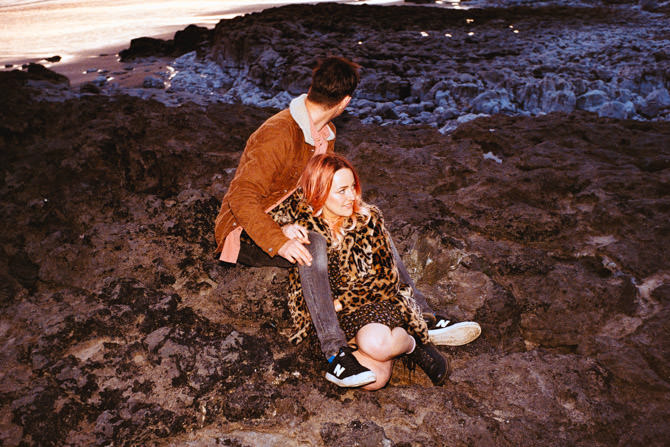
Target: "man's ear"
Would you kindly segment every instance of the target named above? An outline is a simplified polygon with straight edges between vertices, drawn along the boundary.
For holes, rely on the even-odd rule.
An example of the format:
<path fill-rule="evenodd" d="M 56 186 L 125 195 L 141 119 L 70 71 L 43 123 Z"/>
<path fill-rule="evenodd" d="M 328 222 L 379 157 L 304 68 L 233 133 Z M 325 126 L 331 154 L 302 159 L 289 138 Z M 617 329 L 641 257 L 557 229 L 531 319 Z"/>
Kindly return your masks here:
<path fill-rule="evenodd" d="M 344 110 L 348 105 L 351 99 L 351 96 L 347 95 L 341 100 L 338 106 L 338 108 L 340 112 Z"/>

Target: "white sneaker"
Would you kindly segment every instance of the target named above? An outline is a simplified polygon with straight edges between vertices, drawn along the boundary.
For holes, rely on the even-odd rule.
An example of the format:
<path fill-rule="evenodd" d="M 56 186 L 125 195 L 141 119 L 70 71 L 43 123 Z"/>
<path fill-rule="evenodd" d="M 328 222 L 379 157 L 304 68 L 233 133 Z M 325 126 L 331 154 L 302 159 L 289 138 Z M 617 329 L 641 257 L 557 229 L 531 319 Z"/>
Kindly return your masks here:
<path fill-rule="evenodd" d="M 431 342 L 436 345 L 451 346 L 459 346 L 464 345 L 473 341 L 479 337 L 481 333 L 481 328 L 478 323 L 471 321 L 460 322 L 440 315 L 435 315 L 435 322 L 428 322 L 428 331 Z"/>
<path fill-rule="evenodd" d="M 329 365 L 326 375 L 327 380 L 341 387 L 360 387 L 376 381 L 376 376 L 373 372 L 359 363 L 352 353 L 354 351 L 349 347 L 342 347 L 338 353 Z"/>

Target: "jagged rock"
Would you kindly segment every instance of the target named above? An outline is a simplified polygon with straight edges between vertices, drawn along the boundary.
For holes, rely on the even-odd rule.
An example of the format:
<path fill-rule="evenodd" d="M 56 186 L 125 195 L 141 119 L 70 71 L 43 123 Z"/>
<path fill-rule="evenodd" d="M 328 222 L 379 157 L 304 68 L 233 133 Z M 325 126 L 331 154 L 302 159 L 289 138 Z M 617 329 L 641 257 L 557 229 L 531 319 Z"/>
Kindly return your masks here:
<path fill-rule="evenodd" d="M 0 73 L 0 162 L 5 170 L 0 185 L 0 277 L 9 287 L 0 288 L 0 333 L 5 341 L 0 352 L 0 442 L 4 445 L 330 445 L 352 443 L 384 445 L 516 445 L 666 445 L 669 434 L 670 274 L 666 260 L 669 232 L 668 184 L 670 123 L 660 120 L 641 121 L 636 107 L 663 103 L 659 77 L 664 61 L 622 74 L 630 83 L 594 79 L 551 45 L 591 45 L 611 38 L 612 16 L 630 33 L 630 45 L 641 45 L 638 16 L 604 9 L 526 9 L 444 13 L 413 8 L 385 9 L 327 5 L 325 9 L 295 6 L 246 16 L 221 25 L 241 32 L 271 16 L 279 32 L 273 50 L 303 70 L 310 67 L 303 47 L 320 35 L 369 63 L 369 76 L 383 76 L 390 69 L 401 81 L 426 72 L 422 86 L 408 86 L 408 97 L 384 102 L 355 98 L 370 113 L 361 120 L 349 113 L 337 118 L 337 151 L 350 158 L 362 176 L 364 199 L 378 205 L 413 278 L 436 310 L 460 319 L 475 319 L 483 325 L 482 337 L 468 346 L 442 349 L 454 370 L 444 387 L 434 387 L 420 370 L 411 373 L 397 362 L 390 385 L 375 393 L 337 388 L 323 379 L 325 363 L 315 340 L 294 347 L 285 340 L 290 327 L 285 298 L 286 271 L 276 268 L 230 268 L 213 258 L 212 223 L 249 134 L 275 110 L 217 102 L 225 96 L 286 104 L 287 96 L 266 87 L 248 78 L 245 63 L 203 61 L 194 53 L 179 62 L 212 71 L 213 102 L 172 107 L 126 95 L 81 95 L 50 102 L 36 100 L 35 91 L 53 83 L 36 81 L 29 72 Z M 553 93 L 572 92 L 578 97 L 596 89 L 608 96 L 598 112 L 636 106 L 634 120 L 613 119 L 578 110 L 542 114 L 542 108 L 571 102 L 550 98 Z M 515 106 L 523 94 L 538 116 L 464 114 L 470 99 L 503 88 Z M 507 81 L 477 74 L 482 63 L 526 67 Z M 374 17 L 385 44 L 371 51 L 361 17 Z M 612 49 L 637 64 L 653 53 L 628 51 L 628 43 L 618 41 Z M 480 36 L 470 42 L 435 32 L 447 26 L 454 32 L 473 28 Z M 428 122 L 437 115 L 445 134 L 425 125 L 398 126 L 394 122 Z M 515 25 L 529 40 L 515 38 L 505 19 L 515 19 Z M 443 51 L 451 61 L 442 72 L 434 58 Z M 509 64 L 522 54 L 538 62 Z M 548 49 L 559 62 L 540 60 Z M 560 76 L 544 72 L 564 66 Z M 263 82 L 284 71 L 278 66 Z M 644 41 L 652 50 L 661 41 Z M 474 24 L 460 24 L 472 14 Z"/>
<path fill-rule="evenodd" d="M 210 34 L 210 30 L 205 27 L 194 25 L 189 25 L 184 29 L 176 32 L 174 36 L 174 41 L 173 43 L 174 47 L 173 54 L 178 56 L 198 49 L 202 45 L 208 41 Z"/>
<path fill-rule="evenodd" d="M 227 76 L 219 66 L 213 62 L 207 63 L 202 63 L 198 61 L 196 52 L 189 52 L 176 59 L 173 63 L 173 67 L 179 71 L 171 78 L 169 90 L 174 91 L 187 91 L 199 93 L 204 96 L 209 95 L 221 89 L 229 88 L 233 83 L 233 79 Z M 197 66 L 196 72 L 192 71 L 186 68 L 193 68 Z"/>
<path fill-rule="evenodd" d="M 163 80 L 159 78 L 152 76 L 148 76 L 144 78 L 143 85 L 144 88 L 163 89 L 165 86 Z"/>
<path fill-rule="evenodd" d="M 493 114 L 513 111 L 514 107 L 511 103 L 509 96 L 505 90 L 498 90 L 496 91 L 488 91 L 481 94 L 472 100 L 472 109 L 474 112 L 486 114 Z"/>
<path fill-rule="evenodd" d="M 1 136 L 12 140 L 2 158 L 13 174 L 2 188 L 3 216 L 20 225 L 7 225 L 2 248 L 18 254 L 11 275 L 18 277 L 12 299 L 4 301 L 2 328 L 11 328 L 16 343 L 3 352 L 3 367 L 25 372 L 20 382 L 5 374 L 0 382 L 11 421 L 2 438 L 45 443 L 76 439 L 79 444 L 170 442 L 204 433 L 214 427 L 242 427 L 225 438 L 253 445 L 271 438 L 286 445 L 331 443 L 343 437 L 361 442 L 441 444 L 445 429 L 456 446 L 484 440 L 492 444 L 561 445 L 587 440 L 594 445 L 609 445 L 614 438 L 660 446 L 669 433 L 661 421 L 667 419 L 667 348 L 664 248 L 667 244 L 664 171 L 670 159 L 663 144 L 670 136 L 669 124 L 604 120 L 591 113 L 550 114 L 541 118 L 467 115 L 450 137 L 429 128 L 363 125 L 351 117 L 338 122 L 338 146 L 362 172 L 366 199 L 380 206 L 410 271 L 435 308 L 462 319 L 476 319 L 484 326 L 481 339 L 467 347 L 445 349 L 454 370 L 445 388 L 434 388 L 419 370 L 410 377 L 398 364 L 391 385 L 377 393 L 338 390 L 323 379 L 323 360 L 314 345 L 294 348 L 280 334 L 289 329 L 285 304 L 286 272 L 279 269 L 226 268 L 212 260 L 211 224 L 247 136 L 272 111 L 229 105 L 167 107 L 130 97 L 86 97 L 61 104 L 37 103 L 21 96 L 9 105 L 14 115 L 25 110 L 31 135 L 5 129 Z M 54 191 L 48 202 L 61 204 L 58 211 L 23 203 L 43 190 Z M 489 430 L 491 413 L 503 422 Z M 342 392 L 352 415 L 342 412 Z M 548 432 L 565 434 L 560 439 L 544 438 Z M 303 437 L 295 442 L 296 426 Z"/>
<path fill-rule="evenodd" d="M 131 40 L 130 47 L 119 52 L 119 55 L 122 61 L 127 61 L 135 58 L 152 56 L 163 55 L 169 52 L 171 48 L 171 46 L 166 40 L 148 37 L 139 37 Z"/>
<path fill-rule="evenodd" d="M 265 107 L 285 107 L 290 97 L 306 91 L 314 60 L 296 49 L 292 39 L 309 36 L 301 41 L 310 54 L 328 54 L 334 46 L 345 48 L 344 54 L 364 65 L 363 78 L 348 112 L 368 122 L 444 125 L 442 110 L 452 110 L 461 115 L 472 111 L 472 101 L 479 95 L 491 91 L 506 92 L 511 108 L 503 108 L 503 113 L 536 114 L 571 111 L 585 103 L 589 92 L 602 91 L 606 96 L 598 106 L 587 104 L 589 110 L 596 112 L 608 102 L 634 103 L 634 110 L 627 105 L 624 112 L 611 103 L 604 112 L 609 116 L 626 116 L 637 119 L 664 118 L 663 108 L 653 117 L 644 114 L 644 97 L 657 89 L 666 89 L 667 57 L 664 43 L 645 34 L 656 19 L 610 9 L 600 15 L 598 7 L 567 7 L 545 6 L 530 8 L 453 11 L 433 7 L 427 16 L 424 8 L 361 8 L 342 5 L 319 5 L 312 7 L 298 6 L 277 8 L 231 20 L 224 20 L 209 34 L 193 28 L 191 34 L 202 37 L 196 52 L 188 54 L 191 64 L 175 61 L 176 76 L 167 91 L 178 96 L 152 95 L 157 99 L 169 104 L 194 100 L 201 104 L 221 102 L 253 104 Z M 361 101 L 396 102 L 395 110 L 383 118 Z M 494 39 L 485 31 L 509 22 L 514 23 L 507 34 L 496 32 Z M 482 26 L 484 39 L 465 37 L 474 25 Z M 424 30 L 419 32 L 405 25 L 408 16 Z M 462 55 L 476 39 L 477 47 L 467 59 Z M 563 29 L 566 22 L 576 37 L 567 40 Z M 433 101 L 436 106 L 419 110 L 424 101 Z M 644 42 L 649 51 L 641 52 L 634 42 Z M 545 42 L 531 45 L 530 51 L 523 50 L 524 42 Z M 487 110 L 499 109 L 500 105 L 487 104 Z M 617 93 L 624 90 L 632 97 L 623 98 Z M 145 92 L 138 92 L 141 97 L 151 97 Z M 303 19 L 305 7 L 311 11 Z M 393 60 L 401 52 L 407 56 Z M 387 31 L 381 36 L 379 26 Z M 523 41 L 518 33 L 523 27 Z"/>
<path fill-rule="evenodd" d="M 611 101 L 606 103 L 598 109 L 599 116 L 614 118 L 619 119 L 627 119 L 633 116 L 635 112 L 635 107 L 633 103 L 629 101 L 630 102 L 623 103 L 619 101 Z"/>
<path fill-rule="evenodd" d="M 574 93 L 570 90 L 560 90 L 556 91 L 550 91 L 543 93 L 540 105 L 541 110 L 546 113 L 557 112 L 570 112 L 574 110 L 577 104 L 577 99 Z"/>
<path fill-rule="evenodd" d="M 43 65 L 30 63 L 26 68 L 26 70 L 29 76 L 24 77 L 20 75 L 18 70 L 14 70 L 10 73 L 15 73 L 17 77 L 25 79 L 31 79 L 42 80 L 60 84 L 70 85 L 70 80 L 66 77 L 51 70 L 50 70 Z"/>
<path fill-rule="evenodd" d="M 121 61 L 129 61 L 137 58 L 159 56 L 173 56 L 177 57 L 196 50 L 209 41 L 210 32 L 207 28 L 194 25 L 189 25 L 184 29 L 176 32 L 173 39 L 166 40 L 149 37 L 143 37 L 132 39 L 129 48 L 120 51 L 119 54 Z"/>
<path fill-rule="evenodd" d="M 583 95 L 578 98 L 576 104 L 579 109 L 594 112 L 599 110 L 608 100 L 608 96 L 603 92 L 599 90 L 593 90 Z"/>
<path fill-rule="evenodd" d="M 368 122 L 423 123 L 440 126 L 445 119 L 434 111 L 438 106 L 464 114 L 472 110 L 472 101 L 479 95 L 491 91 L 505 92 L 512 107 L 502 106 L 504 113 L 537 114 L 557 111 L 568 112 L 581 107 L 578 98 L 597 90 L 606 94 L 598 107 L 589 103 L 586 110 L 596 111 L 608 101 L 633 102 L 636 108 L 629 117 L 641 119 L 641 98 L 623 100 L 610 94 L 621 87 L 644 97 L 657 88 L 666 88 L 667 58 L 662 57 L 665 45 L 645 34 L 652 18 L 617 10 L 577 6 L 547 6 L 511 9 L 497 8 L 466 11 L 409 7 L 357 7 L 349 5 L 315 5 L 303 16 L 306 6 L 287 6 L 220 22 L 211 34 L 208 47 L 198 55 L 207 55 L 192 67 L 183 66 L 181 73 L 194 81 L 181 84 L 175 91 L 204 92 L 213 81 L 206 75 L 199 85 L 198 67 L 208 66 L 212 60 L 220 66 L 223 89 L 211 92 L 207 100 L 281 107 L 287 102 L 277 96 L 286 91 L 293 95 L 306 90 L 314 60 L 304 54 L 325 55 L 334 47 L 342 48 L 342 54 L 363 64 L 362 80 L 352 105 L 358 100 L 379 102 L 400 101 L 394 113 L 382 118 L 367 107 L 351 108 L 350 112 Z M 495 38 L 479 38 L 504 23 L 513 23 L 504 34 L 496 31 Z M 429 110 L 416 111 L 422 101 L 435 101 L 435 107 Z M 541 42 L 529 51 L 523 49 L 524 42 Z M 644 42 L 649 51 L 640 52 L 633 42 Z M 302 51 L 297 51 L 292 40 L 310 36 L 301 40 Z M 501 105 L 487 104 L 487 111 L 499 110 Z M 567 22 L 573 37 L 567 39 L 564 26 Z M 620 116 L 608 106 L 606 114 Z M 408 26 L 408 17 L 420 30 Z M 476 40 L 477 48 L 470 48 Z"/>
<path fill-rule="evenodd" d="M 651 117 L 658 115 L 662 111 L 670 109 L 670 94 L 667 89 L 657 89 L 648 94 L 645 99 L 645 103 L 641 110 L 644 115 Z"/>

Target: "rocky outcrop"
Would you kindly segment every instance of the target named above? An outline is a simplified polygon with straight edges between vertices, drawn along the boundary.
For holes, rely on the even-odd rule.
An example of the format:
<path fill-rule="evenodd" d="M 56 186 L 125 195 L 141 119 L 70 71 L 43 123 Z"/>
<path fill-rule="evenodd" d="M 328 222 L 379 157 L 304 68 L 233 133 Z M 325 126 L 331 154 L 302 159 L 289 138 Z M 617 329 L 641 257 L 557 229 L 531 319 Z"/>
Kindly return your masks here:
<path fill-rule="evenodd" d="M 227 104 L 170 106 L 127 96 L 84 95 L 57 102 L 34 101 L 34 84 L 0 72 L 0 161 L 5 170 L 0 183 L 0 279 L 0 439 L 3 445 L 289 445 L 494 445 L 498 446 L 631 445 L 660 446 L 668 443 L 670 410 L 670 275 L 666 253 L 670 243 L 670 123 L 605 118 L 584 111 L 530 117 L 497 115 L 466 120 L 448 136 L 428 126 L 364 125 L 350 114 L 339 118 L 337 150 L 351 159 L 361 172 L 365 199 L 379 206 L 413 277 L 436 310 L 482 323 L 482 337 L 466 347 L 442 349 L 453 367 L 447 384 L 436 389 L 419 370 L 411 374 L 397 363 L 390 385 L 376 393 L 340 389 L 323 380 L 324 363 L 313 342 L 295 348 L 286 341 L 285 270 L 225 267 L 213 258 L 212 222 L 248 136 L 274 110 Z"/>
<path fill-rule="evenodd" d="M 190 25 L 184 29 L 176 32 L 173 39 L 167 40 L 149 37 L 143 37 L 132 39 L 130 43 L 130 47 L 124 50 L 120 51 L 119 55 L 122 61 L 128 61 L 138 58 L 160 56 L 168 56 L 177 57 L 189 52 L 197 50 L 208 42 L 211 33 L 209 29 L 195 25 Z"/>
<path fill-rule="evenodd" d="M 433 7 L 397 6 L 392 7 L 332 4 L 287 6 L 220 22 L 213 31 L 206 57 L 197 57 L 194 52 L 177 61 L 170 91 L 209 92 L 209 101 L 285 107 L 291 96 L 307 90 L 315 57 L 340 54 L 362 64 L 362 81 L 349 109 L 365 123 L 428 124 L 448 133 L 458 125 L 456 119 L 469 113 L 532 116 L 555 112 L 592 111 L 603 117 L 666 120 L 670 119 L 670 109 L 665 100 L 670 84 L 670 42 L 664 30 L 668 14 L 649 14 L 632 5 L 637 2 L 587 4 L 583 6 L 557 6 L 519 2 L 530 6 L 521 7 L 456 10 Z"/>
<path fill-rule="evenodd" d="M 3 82 L 7 85 L 20 85 L 26 83 L 26 82 L 39 83 L 44 81 L 50 84 L 70 86 L 69 79 L 66 77 L 46 68 L 42 65 L 34 63 L 31 63 L 26 66 L 25 71 L 15 69 L 10 72 L 3 73 Z"/>

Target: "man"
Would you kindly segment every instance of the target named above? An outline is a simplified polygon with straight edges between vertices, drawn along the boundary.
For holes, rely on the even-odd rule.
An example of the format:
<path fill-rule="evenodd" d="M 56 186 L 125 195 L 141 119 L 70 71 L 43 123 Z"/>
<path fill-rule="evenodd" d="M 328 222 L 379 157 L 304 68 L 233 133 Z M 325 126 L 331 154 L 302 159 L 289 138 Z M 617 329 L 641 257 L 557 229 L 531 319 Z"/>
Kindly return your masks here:
<path fill-rule="evenodd" d="M 269 118 L 249 138 L 234 177 L 224 198 L 216 220 L 215 233 L 220 260 L 252 266 L 269 266 L 288 267 L 297 262 L 305 300 L 323 352 L 329 362 L 326 378 L 337 385 L 345 387 L 359 387 L 375 381 L 374 373 L 357 362 L 339 325 L 334 308 L 328 279 L 326 246 L 325 239 L 315 234 L 299 234 L 289 238 L 266 212 L 287 198 L 294 190 L 308 160 L 314 155 L 334 151 L 335 127 L 330 121 L 342 113 L 349 103 L 359 80 L 358 65 L 343 58 L 331 57 L 325 59 L 314 69 L 309 92 L 294 99 L 288 108 Z M 430 336 L 433 343 L 454 345 L 468 343 L 479 335 L 479 324 L 471 322 L 453 324 L 444 318 L 434 315 L 422 294 L 416 290 L 394 247 L 394 254 L 402 280 L 411 285 L 417 296 L 417 302 L 428 318 Z M 244 231 L 249 237 L 239 238 Z M 419 365 L 425 370 L 429 365 Z"/>

